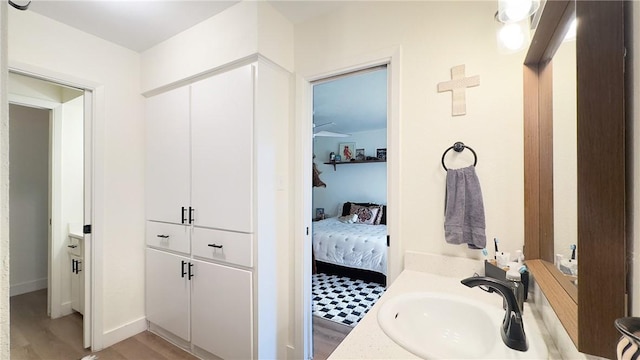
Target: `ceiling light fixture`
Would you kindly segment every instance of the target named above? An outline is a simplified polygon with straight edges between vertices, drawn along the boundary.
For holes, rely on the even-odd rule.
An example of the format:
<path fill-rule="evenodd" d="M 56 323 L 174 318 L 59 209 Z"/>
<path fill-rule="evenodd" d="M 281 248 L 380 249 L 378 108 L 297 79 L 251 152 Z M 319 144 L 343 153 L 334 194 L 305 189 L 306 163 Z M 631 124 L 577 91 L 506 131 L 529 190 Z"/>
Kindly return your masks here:
<path fill-rule="evenodd" d="M 540 0 L 498 0 L 498 21 L 505 23 L 511 23 L 520 21 L 530 16 L 536 12 L 540 5 Z"/>

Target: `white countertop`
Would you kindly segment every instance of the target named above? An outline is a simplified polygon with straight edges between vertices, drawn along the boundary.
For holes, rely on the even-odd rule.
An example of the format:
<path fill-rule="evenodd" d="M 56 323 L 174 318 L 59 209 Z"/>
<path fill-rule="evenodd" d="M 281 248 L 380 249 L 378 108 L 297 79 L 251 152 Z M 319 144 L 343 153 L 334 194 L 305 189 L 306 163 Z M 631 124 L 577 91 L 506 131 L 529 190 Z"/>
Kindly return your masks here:
<path fill-rule="evenodd" d="M 419 359 L 419 358 L 398 345 L 382 331 L 378 323 L 377 316 L 380 306 L 389 299 L 397 295 L 410 292 L 442 292 L 471 298 L 491 304 L 502 309 L 502 297 L 495 294 L 489 294 L 477 288 L 469 288 L 460 283 L 461 279 L 412 270 L 404 270 L 378 301 L 331 355 L 328 359 Z M 543 330 L 546 334 L 546 328 L 541 328 L 529 305 L 525 302 L 523 314 L 523 319 L 526 327 L 528 336 L 543 336 Z"/>

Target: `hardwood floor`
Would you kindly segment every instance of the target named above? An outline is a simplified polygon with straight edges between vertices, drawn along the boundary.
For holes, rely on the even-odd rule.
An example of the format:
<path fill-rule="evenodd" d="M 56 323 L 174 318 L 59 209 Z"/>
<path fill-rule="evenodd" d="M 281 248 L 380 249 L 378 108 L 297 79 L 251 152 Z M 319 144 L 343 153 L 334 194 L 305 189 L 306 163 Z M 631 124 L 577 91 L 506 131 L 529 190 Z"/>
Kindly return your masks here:
<path fill-rule="evenodd" d="M 314 360 L 326 360 L 330 355 L 344 339 L 348 335 L 352 328 L 348 326 L 314 316 L 312 316 L 313 320 L 313 340 Z"/>
<path fill-rule="evenodd" d="M 47 289 L 10 297 L 11 329 L 10 337 L 11 345 L 11 360 L 78 360 L 92 352 L 82 347 L 82 316 L 77 313 L 53 320 L 46 315 Z M 197 358 L 150 332 L 144 332 L 93 354 L 97 355 L 99 360 L 188 360 Z M 314 360 L 325 360 L 351 331 L 351 327 L 313 316 Z"/>
<path fill-rule="evenodd" d="M 16 296 L 10 298 L 11 330 L 10 338 L 11 344 L 11 360 L 75 360 L 92 353 L 82 347 L 82 316 L 77 313 L 53 320 L 48 317 L 46 312 L 47 296 L 47 289 Z M 97 355 L 99 360 L 141 360 L 145 359 L 162 360 L 184 360 L 197 358 L 157 336 L 149 332 L 144 332 L 93 354 Z"/>

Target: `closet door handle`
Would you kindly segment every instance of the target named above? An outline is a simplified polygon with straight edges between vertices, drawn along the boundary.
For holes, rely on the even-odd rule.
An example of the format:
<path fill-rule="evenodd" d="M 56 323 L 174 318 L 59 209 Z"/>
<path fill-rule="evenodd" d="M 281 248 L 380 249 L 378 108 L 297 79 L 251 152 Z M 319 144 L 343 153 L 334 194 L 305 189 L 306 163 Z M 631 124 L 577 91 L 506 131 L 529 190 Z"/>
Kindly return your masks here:
<path fill-rule="evenodd" d="M 222 249 L 223 247 L 223 245 L 218 245 L 214 243 L 212 244 L 208 244 L 207 246 L 215 248 Z"/>
<path fill-rule="evenodd" d="M 184 278 L 186 274 L 187 274 L 185 270 L 185 265 L 188 263 L 184 261 L 181 261 L 181 277 Z"/>
<path fill-rule="evenodd" d="M 77 248 L 78 245 L 72 244 L 70 245 L 66 245 L 70 248 Z"/>
<path fill-rule="evenodd" d="M 169 235 L 162 234 L 158 234 L 157 236 L 158 238 L 162 238 L 166 239 L 170 237 Z"/>
<path fill-rule="evenodd" d="M 79 265 L 83 262 L 79 260 L 76 260 L 76 274 L 77 274 L 82 271 L 82 270 Z"/>
<path fill-rule="evenodd" d="M 192 271 L 192 269 L 194 265 L 191 263 L 189 263 L 188 268 L 188 280 L 192 280 L 191 279 L 194 275 Z"/>
<path fill-rule="evenodd" d="M 185 207 L 181 207 L 181 222 L 183 225 L 186 221 L 186 217 L 185 213 L 186 209 Z"/>
<path fill-rule="evenodd" d="M 194 221 L 193 212 L 194 214 L 195 209 L 191 207 L 189 207 L 189 224 L 192 224 Z"/>
<path fill-rule="evenodd" d="M 72 273 L 76 273 L 76 260 L 74 259 L 72 259 Z"/>

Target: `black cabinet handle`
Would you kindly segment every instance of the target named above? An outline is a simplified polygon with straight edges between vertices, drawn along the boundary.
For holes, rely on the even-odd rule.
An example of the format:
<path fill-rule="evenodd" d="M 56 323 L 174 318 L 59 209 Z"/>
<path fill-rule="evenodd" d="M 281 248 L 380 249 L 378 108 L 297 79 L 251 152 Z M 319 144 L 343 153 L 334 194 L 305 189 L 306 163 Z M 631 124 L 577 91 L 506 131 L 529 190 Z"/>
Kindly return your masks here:
<path fill-rule="evenodd" d="M 181 222 L 183 225 L 186 221 L 186 217 L 185 213 L 186 209 L 185 207 L 181 207 Z"/>
<path fill-rule="evenodd" d="M 190 207 L 189 208 L 189 224 L 192 224 L 194 221 L 193 213 L 195 210 L 194 208 Z"/>
<path fill-rule="evenodd" d="M 181 277 L 184 278 L 186 274 L 185 267 L 185 265 L 188 263 L 184 261 L 181 261 Z"/>
<path fill-rule="evenodd" d="M 72 259 L 72 273 L 76 273 L 76 260 L 74 259 Z"/>
<path fill-rule="evenodd" d="M 214 243 L 212 244 L 208 244 L 207 246 L 215 248 L 222 249 L 223 247 L 223 245 L 218 245 Z"/>
<path fill-rule="evenodd" d="M 191 279 L 194 275 L 192 271 L 192 269 L 194 265 L 191 263 L 189 263 L 188 268 L 188 280 L 192 280 Z"/>
<path fill-rule="evenodd" d="M 82 270 L 79 265 L 83 262 L 79 260 L 76 260 L 76 274 L 77 274 L 82 271 Z"/>
<path fill-rule="evenodd" d="M 75 248 L 79 245 L 72 244 L 70 245 L 66 245 L 70 248 Z"/>
<path fill-rule="evenodd" d="M 159 238 L 163 238 L 165 239 L 170 237 L 169 235 L 159 234 L 156 236 Z"/>

